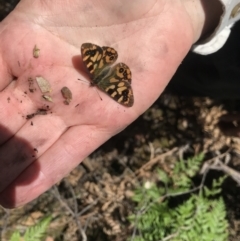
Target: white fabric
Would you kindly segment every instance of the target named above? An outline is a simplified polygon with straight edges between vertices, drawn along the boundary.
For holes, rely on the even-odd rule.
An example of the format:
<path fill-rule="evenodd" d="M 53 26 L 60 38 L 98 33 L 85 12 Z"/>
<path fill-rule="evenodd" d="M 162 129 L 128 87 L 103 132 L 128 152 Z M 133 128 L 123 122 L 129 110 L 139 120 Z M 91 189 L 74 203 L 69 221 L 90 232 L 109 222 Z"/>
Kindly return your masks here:
<path fill-rule="evenodd" d="M 240 0 L 219 0 L 223 5 L 223 15 L 222 15 L 218 26 L 215 30 L 213 34 L 202 43 L 201 44 L 197 44 L 192 47 L 192 50 L 196 53 L 204 55 L 207 55 L 213 53 L 217 51 L 224 45 L 227 40 L 229 36 L 231 31 L 231 27 L 233 26 L 236 21 L 240 20 Z"/>

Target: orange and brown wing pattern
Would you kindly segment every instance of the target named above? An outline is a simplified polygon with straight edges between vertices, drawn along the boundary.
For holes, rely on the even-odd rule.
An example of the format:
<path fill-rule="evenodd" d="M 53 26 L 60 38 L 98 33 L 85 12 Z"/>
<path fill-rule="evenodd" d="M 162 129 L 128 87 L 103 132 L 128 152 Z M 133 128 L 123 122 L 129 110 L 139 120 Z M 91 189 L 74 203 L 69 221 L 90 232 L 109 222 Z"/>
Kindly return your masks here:
<path fill-rule="evenodd" d="M 108 78 L 104 78 L 98 83 L 98 87 L 104 91 L 117 102 L 128 107 L 134 106 L 133 105 L 134 101 L 133 92 L 131 86 L 131 78 L 132 76 L 130 68 L 125 64 L 123 63 L 119 63 L 111 69 L 111 73 L 106 77 Z"/>
<path fill-rule="evenodd" d="M 119 63 L 112 67 L 110 66 L 117 60 L 118 56 L 117 51 L 113 48 L 104 46 L 103 48 L 99 46 L 91 43 L 83 43 L 81 49 L 82 59 L 85 65 L 89 72 L 91 80 L 91 84 L 98 87 L 116 101 L 121 104 L 128 107 L 132 106 L 134 102 L 133 93 L 131 86 L 132 75 L 130 69 L 127 65 L 123 63 Z"/>
<path fill-rule="evenodd" d="M 101 60 L 103 56 L 103 49 L 100 47 L 96 45 L 89 43 L 83 43 L 81 47 L 81 51 L 82 59 L 85 65 L 89 72 L 91 77 L 93 77 L 98 74 L 100 70 L 99 65 Z"/>

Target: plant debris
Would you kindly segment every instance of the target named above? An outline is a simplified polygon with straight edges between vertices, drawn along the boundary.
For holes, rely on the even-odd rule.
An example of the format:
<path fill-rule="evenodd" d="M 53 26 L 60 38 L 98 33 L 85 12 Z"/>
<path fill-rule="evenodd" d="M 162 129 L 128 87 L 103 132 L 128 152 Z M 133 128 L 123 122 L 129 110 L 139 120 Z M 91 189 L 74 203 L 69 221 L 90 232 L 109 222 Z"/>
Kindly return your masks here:
<path fill-rule="evenodd" d="M 47 115 L 47 111 L 49 110 L 41 108 L 39 109 L 34 113 L 30 114 L 26 116 L 26 119 L 31 119 L 36 115 Z"/>
<path fill-rule="evenodd" d="M 29 86 L 29 92 L 34 93 L 32 92 L 36 91 L 36 88 L 34 86 L 34 79 L 30 77 L 28 78 Z"/>
<path fill-rule="evenodd" d="M 65 98 L 64 103 L 65 105 L 69 105 L 72 99 L 72 93 L 68 87 L 63 87 L 61 90 L 62 96 Z"/>
<path fill-rule="evenodd" d="M 40 50 L 37 46 L 36 44 L 33 49 L 33 56 L 34 58 L 38 58 L 40 54 Z"/>
<path fill-rule="evenodd" d="M 36 77 L 36 80 L 40 89 L 42 93 L 48 93 L 52 91 L 51 86 L 49 82 L 49 81 L 44 78 L 40 76 Z"/>
<path fill-rule="evenodd" d="M 52 102 L 53 102 L 52 97 L 48 95 L 42 95 L 42 98 L 47 101 Z"/>

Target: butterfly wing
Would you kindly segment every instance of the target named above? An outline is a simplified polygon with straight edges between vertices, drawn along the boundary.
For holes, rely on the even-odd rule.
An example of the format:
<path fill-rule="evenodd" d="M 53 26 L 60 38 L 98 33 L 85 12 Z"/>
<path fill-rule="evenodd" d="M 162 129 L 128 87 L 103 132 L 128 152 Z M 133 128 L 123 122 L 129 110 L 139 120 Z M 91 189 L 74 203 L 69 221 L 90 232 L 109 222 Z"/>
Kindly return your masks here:
<path fill-rule="evenodd" d="M 115 49 L 111 47 L 106 47 L 104 46 L 102 47 L 103 51 L 103 56 L 102 61 L 100 67 L 101 68 L 103 68 L 103 66 L 109 66 L 113 64 L 117 59 L 118 58 L 118 54 L 116 50 Z"/>
<path fill-rule="evenodd" d="M 81 53 L 83 61 L 85 65 L 89 72 L 91 78 L 95 85 L 96 84 L 97 84 L 104 75 L 106 75 L 109 70 L 109 66 L 113 64 L 116 60 L 118 56 L 117 51 L 114 49 L 110 47 L 101 47 L 97 45 L 89 43 L 83 43 L 81 47 Z"/>
<path fill-rule="evenodd" d="M 96 86 L 106 93 L 112 98 L 119 103 L 130 108 L 134 104 L 133 92 L 131 86 L 131 72 L 129 68 L 126 64 L 122 63 L 117 64 L 111 68 L 111 66 L 117 59 L 118 55 L 116 50 L 110 47 L 101 47 L 97 45 L 89 43 L 84 43 L 81 47 L 81 51 L 83 62 L 87 69 L 90 75 L 91 80 L 91 84 Z"/>
<path fill-rule="evenodd" d="M 98 75 L 99 71 L 99 69 L 98 67 L 103 55 L 103 49 L 99 46 L 94 44 L 88 43 L 83 43 L 81 47 L 81 53 L 83 62 L 85 66 L 89 72 L 91 79 Z"/>
<path fill-rule="evenodd" d="M 110 69 L 109 73 L 102 79 L 99 81 L 97 86 L 106 93 L 112 98 L 119 103 L 125 106 L 129 107 L 133 106 L 134 101 L 132 88 L 131 87 L 131 81 L 132 77 L 130 68 L 125 64 L 123 63 L 118 63 Z"/>

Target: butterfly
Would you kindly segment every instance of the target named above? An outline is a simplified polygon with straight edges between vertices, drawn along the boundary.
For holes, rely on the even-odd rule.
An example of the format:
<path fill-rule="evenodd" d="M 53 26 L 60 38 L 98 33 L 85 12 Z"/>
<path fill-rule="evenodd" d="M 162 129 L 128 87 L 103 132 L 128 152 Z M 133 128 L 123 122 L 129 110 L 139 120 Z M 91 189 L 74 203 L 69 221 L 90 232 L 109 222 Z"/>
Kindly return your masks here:
<path fill-rule="evenodd" d="M 130 68 L 124 63 L 119 63 L 113 66 L 110 66 L 118 59 L 118 53 L 114 48 L 110 47 L 101 47 L 97 45 L 90 43 L 83 43 L 81 47 L 81 53 L 83 62 L 85 66 L 89 73 L 91 86 L 97 86 L 101 90 L 107 94 L 116 101 L 121 104 L 127 107 L 133 106 L 134 100 L 133 93 L 131 85 L 131 78 L 132 76 Z"/>

